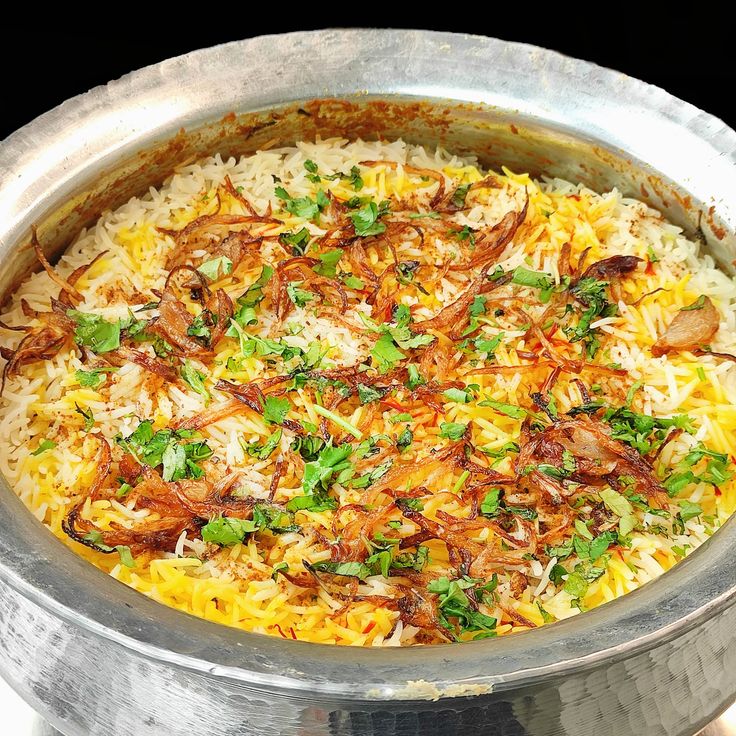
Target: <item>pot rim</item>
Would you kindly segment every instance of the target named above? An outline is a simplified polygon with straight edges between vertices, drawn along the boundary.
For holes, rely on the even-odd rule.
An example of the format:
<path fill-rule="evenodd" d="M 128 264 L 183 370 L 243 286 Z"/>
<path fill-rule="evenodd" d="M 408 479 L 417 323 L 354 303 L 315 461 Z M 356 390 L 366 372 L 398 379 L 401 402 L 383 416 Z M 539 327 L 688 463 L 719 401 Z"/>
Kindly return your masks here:
<path fill-rule="evenodd" d="M 0 144 L 0 256 L 9 256 L 42 208 L 91 172 L 91 160 L 100 168 L 185 127 L 190 128 L 237 108 L 244 112 L 316 98 L 349 98 L 363 94 L 475 103 L 513 109 L 549 125 L 562 126 L 578 137 L 596 138 L 667 173 L 705 203 L 711 190 L 716 212 L 732 234 L 735 228 L 736 178 L 736 134 L 721 121 L 655 87 L 610 70 L 529 45 L 451 33 L 389 30 L 325 30 L 259 37 L 200 50 L 141 69 L 70 100 L 21 128 Z M 256 689 L 337 700 L 414 699 L 470 695 L 516 687 L 627 656 L 683 634 L 733 603 L 736 596 L 736 520 L 732 518 L 708 542 L 657 580 L 588 613 L 520 635 L 463 644 L 399 649 L 350 648 L 283 640 L 216 624 L 170 609 L 118 583 L 46 533 L 0 477 L 0 578 L 55 616 L 149 659 L 165 661 L 192 672 L 227 678 Z M 638 115 L 639 125 L 618 129 L 623 112 Z M 668 162 L 674 151 L 689 154 L 682 165 Z M 462 88 L 454 84 L 460 69 L 464 75 Z M 571 102 L 571 94 L 582 95 L 582 102 Z M 651 145 L 654 158 L 641 155 Z M 693 169 L 696 155 L 703 160 Z"/>

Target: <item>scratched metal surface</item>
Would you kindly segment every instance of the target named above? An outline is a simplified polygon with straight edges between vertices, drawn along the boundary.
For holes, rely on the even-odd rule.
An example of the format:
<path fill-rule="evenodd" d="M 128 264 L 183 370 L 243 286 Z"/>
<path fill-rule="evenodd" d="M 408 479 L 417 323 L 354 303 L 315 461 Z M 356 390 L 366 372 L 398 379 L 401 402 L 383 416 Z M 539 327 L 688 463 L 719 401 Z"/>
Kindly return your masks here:
<path fill-rule="evenodd" d="M 585 615 L 518 636 L 466 644 L 391 651 L 345 649 L 289 641 L 228 629 L 162 607 L 97 571 L 47 533 L 0 478 L 0 579 L 0 672 L 28 702 L 67 735 L 205 734 L 506 734 L 510 736 L 638 734 L 685 736 L 705 727 L 736 695 L 736 555 L 736 526 L 733 519 L 704 546 L 658 581 Z M 483 160 L 578 179 L 600 189 L 615 185 L 662 208 L 670 218 L 694 231 L 697 226 L 726 269 L 736 253 L 736 134 L 720 121 L 656 88 L 611 71 L 532 47 L 476 37 L 411 31 L 326 31 L 255 39 L 190 54 L 135 73 L 59 106 L 0 144 L 0 293 L 6 293 L 31 264 L 21 247 L 33 222 L 50 254 L 58 253 L 78 228 L 107 208 L 161 181 L 177 162 L 209 151 L 248 152 L 269 142 L 287 142 L 316 134 L 385 135 L 480 152 Z"/>

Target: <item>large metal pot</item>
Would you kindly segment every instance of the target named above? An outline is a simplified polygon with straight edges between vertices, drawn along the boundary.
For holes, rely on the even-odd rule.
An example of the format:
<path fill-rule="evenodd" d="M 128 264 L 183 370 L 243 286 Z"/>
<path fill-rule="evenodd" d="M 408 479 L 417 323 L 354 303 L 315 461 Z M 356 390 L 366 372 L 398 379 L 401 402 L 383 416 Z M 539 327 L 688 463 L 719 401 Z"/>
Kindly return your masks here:
<path fill-rule="evenodd" d="M 660 579 L 590 613 L 522 635 L 465 644 L 397 650 L 350 649 L 287 641 L 222 627 L 167 609 L 107 577 L 57 541 L 27 511 L 4 481 L 0 488 L 0 673 L 63 733 L 125 736 L 187 734 L 481 734 L 694 734 L 736 696 L 736 522 L 732 520 L 699 550 Z M 260 38 L 195 52 L 137 72 L 71 100 L 24 127 L 0 145 L 0 293 L 7 294 L 33 264 L 23 245 L 34 222 L 53 256 L 59 253 L 81 226 L 161 180 L 182 160 L 208 152 L 245 153 L 273 141 L 284 143 L 317 135 L 396 136 L 478 154 L 482 162 L 581 180 L 600 190 L 615 186 L 643 198 L 692 231 L 697 227 L 726 268 L 736 253 L 736 134 L 720 121 L 654 87 L 620 74 L 536 48 L 485 38 L 425 32 L 372 30 L 301 33 Z"/>

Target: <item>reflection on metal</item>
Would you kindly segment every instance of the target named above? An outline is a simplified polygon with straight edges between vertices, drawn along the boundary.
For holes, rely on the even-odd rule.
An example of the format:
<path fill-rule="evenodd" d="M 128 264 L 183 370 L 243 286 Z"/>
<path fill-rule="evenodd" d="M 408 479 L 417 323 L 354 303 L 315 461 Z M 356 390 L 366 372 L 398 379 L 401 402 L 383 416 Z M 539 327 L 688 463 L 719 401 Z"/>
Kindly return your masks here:
<path fill-rule="evenodd" d="M 719 718 L 703 730 L 698 736 L 736 736 L 736 704 L 734 704 Z"/>

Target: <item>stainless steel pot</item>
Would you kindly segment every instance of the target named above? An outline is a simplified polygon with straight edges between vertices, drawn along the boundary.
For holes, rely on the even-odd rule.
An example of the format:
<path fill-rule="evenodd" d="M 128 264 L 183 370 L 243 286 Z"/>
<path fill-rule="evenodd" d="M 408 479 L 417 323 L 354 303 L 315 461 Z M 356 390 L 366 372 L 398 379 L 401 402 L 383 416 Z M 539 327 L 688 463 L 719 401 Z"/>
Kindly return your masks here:
<path fill-rule="evenodd" d="M 698 551 L 660 579 L 588 614 L 521 635 L 466 644 L 398 650 L 347 649 L 276 639 L 222 627 L 167 609 L 105 576 L 49 535 L 4 483 L 0 483 L 0 671 L 28 701 L 64 733 L 139 736 L 267 734 L 598 734 L 693 734 L 736 696 L 736 521 L 732 520 Z M 581 180 L 600 190 L 615 185 L 653 204 L 694 233 L 697 227 L 726 269 L 736 254 L 736 134 L 722 122 L 656 88 L 617 73 L 533 47 L 485 38 L 416 31 L 343 30 L 265 37 L 200 51 L 144 69 L 69 101 L 24 127 L 0 145 L 0 293 L 8 293 L 33 264 L 24 246 L 33 222 L 55 256 L 81 226 L 165 177 L 182 160 L 209 152 L 245 153 L 270 143 L 330 135 L 403 137 L 479 155 L 483 162 Z"/>

